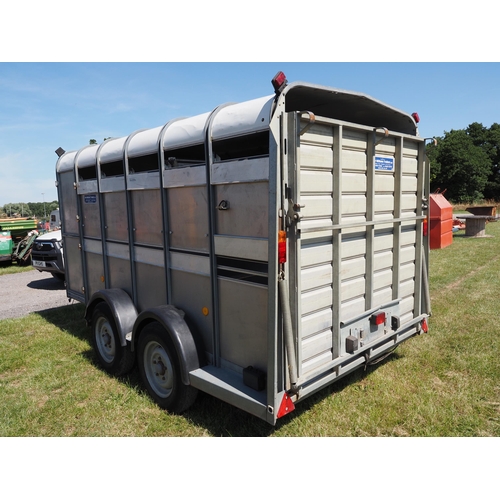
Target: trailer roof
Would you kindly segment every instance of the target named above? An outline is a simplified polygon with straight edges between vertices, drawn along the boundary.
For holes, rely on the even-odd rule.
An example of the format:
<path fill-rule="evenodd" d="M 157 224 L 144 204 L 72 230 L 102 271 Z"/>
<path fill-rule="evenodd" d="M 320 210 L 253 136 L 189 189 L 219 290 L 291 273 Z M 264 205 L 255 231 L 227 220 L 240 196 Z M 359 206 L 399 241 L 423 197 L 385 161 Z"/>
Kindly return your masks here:
<path fill-rule="evenodd" d="M 362 93 L 301 82 L 295 82 L 285 87 L 284 92 L 286 111 L 309 111 L 321 116 L 373 127 L 384 127 L 392 131 L 413 135 L 418 135 L 418 130 L 414 118 L 409 114 Z"/>
<path fill-rule="evenodd" d="M 163 126 L 137 131 L 128 136 L 109 140 L 100 145 L 85 146 L 78 153 L 78 167 L 95 164 L 98 156 L 101 162 L 109 162 L 123 159 L 125 148 L 129 157 L 151 154 L 157 152 L 160 140 L 165 151 L 204 143 L 208 125 L 211 119 L 211 139 L 214 140 L 266 130 L 269 126 L 276 96 L 271 95 L 264 97 L 239 103 L 232 103 L 219 106 L 216 113 L 208 112 L 193 117 L 176 119 Z M 321 116 L 378 128 L 383 127 L 395 132 L 413 135 L 419 135 L 416 123 L 411 115 L 362 93 L 345 90 L 302 82 L 294 82 L 285 87 L 279 99 L 284 100 L 286 111 L 308 111 Z M 63 154 L 56 166 L 58 171 L 69 170 L 73 168 L 76 152 Z"/>

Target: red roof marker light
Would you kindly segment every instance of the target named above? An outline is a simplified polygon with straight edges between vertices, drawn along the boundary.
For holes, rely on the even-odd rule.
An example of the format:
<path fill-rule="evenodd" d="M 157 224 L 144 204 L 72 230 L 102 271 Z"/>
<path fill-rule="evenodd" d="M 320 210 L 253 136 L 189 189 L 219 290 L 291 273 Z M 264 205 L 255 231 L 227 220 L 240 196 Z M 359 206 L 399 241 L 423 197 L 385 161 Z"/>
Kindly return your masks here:
<path fill-rule="evenodd" d="M 280 94 L 288 82 L 284 73 L 280 71 L 275 76 L 271 81 L 273 86 L 276 93 L 276 94 Z"/>
<path fill-rule="evenodd" d="M 418 113 L 414 112 L 411 116 L 412 116 L 416 123 L 418 124 L 420 120 Z"/>

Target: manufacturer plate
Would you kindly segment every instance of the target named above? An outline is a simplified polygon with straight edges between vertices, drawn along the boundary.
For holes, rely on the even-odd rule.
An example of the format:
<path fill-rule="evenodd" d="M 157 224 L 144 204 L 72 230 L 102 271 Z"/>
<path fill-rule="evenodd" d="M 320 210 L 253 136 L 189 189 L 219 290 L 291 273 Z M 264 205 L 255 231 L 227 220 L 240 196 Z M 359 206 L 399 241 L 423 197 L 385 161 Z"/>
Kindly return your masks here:
<path fill-rule="evenodd" d="M 43 261 L 36 260 L 32 260 L 32 265 L 36 267 L 46 267 L 46 263 Z"/>
<path fill-rule="evenodd" d="M 382 171 L 393 172 L 394 170 L 394 158 L 392 157 L 380 156 L 375 156 L 375 170 L 378 171 Z"/>

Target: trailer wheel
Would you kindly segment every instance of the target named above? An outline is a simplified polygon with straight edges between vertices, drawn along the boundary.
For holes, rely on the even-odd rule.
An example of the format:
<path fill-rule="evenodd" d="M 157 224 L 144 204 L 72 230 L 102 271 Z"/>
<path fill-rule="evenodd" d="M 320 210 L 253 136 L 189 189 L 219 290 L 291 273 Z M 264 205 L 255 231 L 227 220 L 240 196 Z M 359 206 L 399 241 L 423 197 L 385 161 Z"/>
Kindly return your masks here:
<path fill-rule="evenodd" d="M 179 361 L 172 341 L 166 330 L 158 322 L 152 322 L 145 326 L 139 338 L 138 347 L 138 361 L 139 371 L 143 382 L 150 396 L 160 407 L 174 413 L 181 413 L 189 408 L 195 401 L 198 390 L 189 385 L 185 385 L 181 379 Z"/>
<path fill-rule="evenodd" d="M 134 362 L 134 355 L 128 346 L 122 346 L 118 335 L 118 331 L 109 306 L 104 301 L 96 305 L 92 315 L 92 343 L 100 364 L 108 373 L 119 376 L 126 373 L 132 369 Z"/>

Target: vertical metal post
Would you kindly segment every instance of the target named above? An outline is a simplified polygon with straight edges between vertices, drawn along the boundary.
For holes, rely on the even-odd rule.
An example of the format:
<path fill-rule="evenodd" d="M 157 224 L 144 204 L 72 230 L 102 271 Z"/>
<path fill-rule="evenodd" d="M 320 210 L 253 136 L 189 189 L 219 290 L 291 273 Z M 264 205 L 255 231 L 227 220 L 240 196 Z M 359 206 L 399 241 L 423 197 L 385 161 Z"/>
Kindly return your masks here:
<path fill-rule="evenodd" d="M 286 280 L 288 284 L 288 309 L 290 316 L 290 325 L 291 331 L 288 344 L 292 343 L 293 349 L 287 346 L 288 364 L 297 366 L 298 376 L 301 375 L 301 366 L 302 362 L 300 349 L 297 353 L 297 347 L 301 341 L 299 337 L 300 333 L 300 323 L 302 312 L 300 296 L 301 286 L 301 257 L 300 220 L 292 222 L 287 229 L 288 251 Z M 284 113 L 284 130 L 286 134 L 286 147 L 287 151 L 286 162 L 286 174 L 285 181 L 287 188 L 285 195 L 285 210 L 293 213 L 293 203 L 300 205 L 301 190 L 300 185 L 300 134 L 301 122 L 299 113 Z M 283 316 L 286 311 L 282 308 Z M 289 359 L 292 354 L 294 359 Z M 285 343 L 288 343 L 285 336 Z"/>
<path fill-rule="evenodd" d="M 422 217 L 424 213 L 425 183 L 426 183 L 425 160 L 425 143 L 423 141 L 419 143 L 418 150 L 417 190 L 416 211 L 417 220 L 416 221 L 416 236 L 415 249 L 416 253 L 415 260 L 415 287 L 414 291 L 415 301 L 415 316 L 422 314 L 423 284 L 423 271 L 424 259 L 423 254 L 424 250 L 423 231 L 423 224 Z"/>
<path fill-rule="evenodd" d="M 215 108 L 209 116 L 206 123 L 204 133 L 205 141 L 206 174 L 207 186 L 209 226 L 209 247 L 210 269 L 212 293 L 213 343 L 214 348 L 213 357 L 213 362 L 214 366 L 220 366 L 220 322 L 219 299 L 219 291 L 217 273 L 217 257 L 215 253 L 215 234 L 216 230 L 215 205 L 215 190 L 211 182 L 211 169 L 213 161 L 213 154 L 211 134 L 211 129 L 214 118 L 221 109 L 232 104 L 228 103 Z"/>
<path fill-rule="evenodd" d="M 85 246 L 83 231 L 83 223 L 82 218 L 83 216 L 81 199 L 81 195 L 78 194 L 78 161 L 79 157 L 84 149 L 91 147 L 90 146 L 86 146 L 79 150 L 75 156 L 74 162 L 75 184 L 77 191 L 76 195 L 77 207 L 77 214 L 80 242 L 80 246 L 82 265 L 83 282 L 85 302 L 87 304 L 90 298 L 89 295 L 88 276 L 86 263 Z"/>
<path fill-rule="evenodd" d="M 107 252 L 106 234 L 105 223 L 105 212 L 104 195 L 101 191 L 101 165 L 100 158 L 101 150 L 105 142 L 103 142 L 99 147 L 96 153 L 96 167 L 97 179 L 98 193 L 100 208 L 101 239 L 102 256 L 103 260 L 103 266 L 105 282 L 105 288 L 108 288 L 110 283 L 109 270 L 109 266 Z M 109 141 L 114 140 L 112 139 L 108 139 Z"/>
<path fill-rule="evenodd" d="M 164 256 L 164 269 L 166 280 L 166 296 L 167 304 L 171 304 L 172 296 L 172 285 L 170 263 L 170 244 L 169 223 L 168 218 L 169 214 L 168 209 L 168 190 L 164 184 L 164 178 L 165 162 L 163 145 L 164 139 L 168 129 L 173 123 L 182 119 L 181 117 L 170 121 L 165 124 L 159 134 L 158 141 L 158 157 L 160 181 L 162 217 Z"/>
<path fill-rule="evenodd" d="M 284 216 L 281 212 L 281 222 L 277 215 L 284 205 L 283 194 L 281 173 L 285 163 L 284 156 L 286 152 L 283 148 L 283 114 L 279 110 L 284 107 L 282 99 L 278 102 L 274 115 L 270 120 L 269 131 L 269 203 L 268 256 L 268 314 L 267 337 L 267 404 L 268 410 L 276 410 L 278 392 L 284 391 L 283 368 L 283 355 L 281 349 L 282 343 L 278 303 L 278 263 L 277 259 L 278 249 L 278 230 L 283 229 L 278 224 L 283 222 Z M 269 412 L 267 420 L 271 423 L 275 422 L 276 414 Z"/>
<path fill-rule="evenodd" d="M 402 181 L 403 159 L 403 150 L 404 142 L 403 137 L 398 137 L 396 141 L 395 168 L 394 175 L 394 219 L 401 219 L 402 209 Z M 392 296 L 393 300 L 399 299 L 400 279 L 400 267 L 401 259 L 400 255 L 401 229 L 401 221 L 395 221 L 393 227 L 393 260 L 392 283 Z"/>
<path fill-rule="evenodd" d="M 144 129 L 142 129 L 134 132 L 128 136 L 123 146 L 123 160 L 125 184 L 125 193 L 127 216 L 129 247 L 129 255 L 131 274 L 132 298 L 134 305 L 138 307 L 137 278 L 136 273 L 135 253 L 134 242 L 134 233 L 131 194 L 128 188 L 129 162 L 128 159 L 128 147 L 132 138 Z"/>
<path fill-rule="evenodd" d="M 374 239 L 375 231 L 374 224 L 368 224 L 374 221 L 374 199 L 375 195 L 374 184 L 375 179 L 376 131 L 367 134 L 367 182 L 366 205 L 366 250 L 365 295 L 365 309 L 370 310 L 373 306 L 373 284 L 374 262 Z"/>
<path fill-rule="evenodd" d="M 332 358 L 335 359 L 340 355 L 341 349 L 340 320 L 341 306 L 341 259 L 342 229 L 334 229 L 332 233 L 332 306 Z M 333 178 L 332 207 L 332 225 L 341 225 L 342 215 L 342 173 L 343 125 L 338 125 L 333 127 L 333 167 L 332 174 Z"/>

